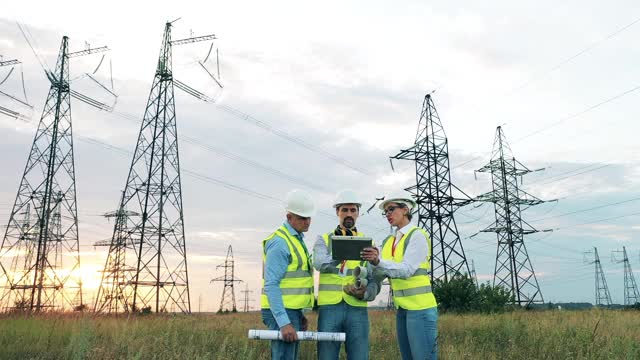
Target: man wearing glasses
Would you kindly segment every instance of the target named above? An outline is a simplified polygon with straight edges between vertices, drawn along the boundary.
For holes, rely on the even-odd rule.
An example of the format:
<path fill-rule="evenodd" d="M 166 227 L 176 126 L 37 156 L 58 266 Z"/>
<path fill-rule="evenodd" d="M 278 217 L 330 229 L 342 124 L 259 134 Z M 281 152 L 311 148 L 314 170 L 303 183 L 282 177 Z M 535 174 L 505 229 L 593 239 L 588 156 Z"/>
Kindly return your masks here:
<path fill-rule="evenodd" d="M 345 348 L 348 360 L 360 359 L 365 360 L 369 358 L 369 325 L 367 307 L 367 301 L 374 300 L 380 289 L 380 284 L 373 281 L 372 272 L 368 272 L 367 279 L 369 283 L 365 286 L 355 287 L 354 269 L 359 266 L 366 267 L 368 263 L 364 261 L 354 260 L 334 261 L 331 252 L 331 242 L 340 240 L 332 240 L 332 235 L 343 236 L 364 236 L 356 228 L 356 222 L 362 202 L 352 190 L 345 190 L 337 194 L 334 206 L 339 223 L 332 232 L 319 235 L 314 245 L 314 266 L 320 273 L 318 296 L 319 315 L 318 322 L 318 331 L 325 332 L 344 332 L 346 335 Z M 325 342 L 317 342 L 318 360 L 337 360 L 339 357 L 341 342 Z"/>
<path fill-rule="evenodd" d="M 312 308 L 314 303 L 313 284 L 311 257 L 305 245 L 303 233 L 308 231 L 311 222 L 311 218 L 315 213 L 315 205 L 310 195 L 300 190 L 293 190 L 288 193 L 285 205 L 286 215 L 286 221 L 273 233 L 263 241 L 263 289 L 261 297 L 261 311 L 263 323 L 272 330 L 280 330 L 284 341 L 271 341 L 271 348 L 272 359 L 283 360 L 292 360 L 298 358 L 298 340 L 296 331 L 306 331 L 309 323 L 301 310 L 307 308 Z"/>

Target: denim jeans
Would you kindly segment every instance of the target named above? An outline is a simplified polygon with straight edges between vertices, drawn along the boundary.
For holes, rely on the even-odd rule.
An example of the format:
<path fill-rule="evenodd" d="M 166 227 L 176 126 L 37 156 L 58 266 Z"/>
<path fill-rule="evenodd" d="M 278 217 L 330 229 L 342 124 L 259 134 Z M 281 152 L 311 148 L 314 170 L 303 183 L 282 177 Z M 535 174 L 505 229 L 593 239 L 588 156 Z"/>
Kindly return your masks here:
<path fill-rule="evenodd" d="M 352 306 L 343 301 L 334 305 L 319 305 L 318 331 L 323 332 L 344 332 L 346 335 L 345 348 L 348 360 L 367 360 L 369 357 L 369 324 L 367 307 Z M 325 341 L 317 343 L 318 357 L 319 360 L 338 360 L 341 346 L 341 342 L 332 342 Z"/>
<path fill-rule="evenodd" d="M 272 360 L 294 360 L 298 359 L 299 342 L 288 343 L 283 341 L 273 340 L 271 342 L 271 355 Z M 287 314 L 292 325 L 296 331 L 301 331 L 301 326 L 303 315 L 301 310 L 286 309 Z M 280 330 L 280 329 L 270 309 L 262 309 L 261 313 L 263 322 L 270 330 Z"/>
<path fill-rule="evenodd" d="M 401 354 L 403 360 L 420 359 L 426 359 L 433 360 L 437 359 L 437 327 L 438 311 L 436 306 L 425 310 L 407 310 L 399 308 L 396 314 L 396 331 Z"/>

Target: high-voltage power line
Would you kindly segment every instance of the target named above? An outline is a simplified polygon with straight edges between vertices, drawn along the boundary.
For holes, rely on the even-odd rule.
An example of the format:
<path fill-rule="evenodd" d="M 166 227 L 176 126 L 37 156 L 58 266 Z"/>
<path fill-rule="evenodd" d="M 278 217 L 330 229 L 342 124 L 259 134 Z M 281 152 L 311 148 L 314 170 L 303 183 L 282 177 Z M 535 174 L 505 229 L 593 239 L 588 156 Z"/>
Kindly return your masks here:
<path fill-rule="evenodd" d="M 166 22 L 163 38 L 154 78 L 141 126 L 125 189 L 119 202 L 118 211 L 133 211 L 141 216 L 129 216 L 116 222 L 95 307 L 96 311 L 107 312 L 127 312 L 146 311 L 161 312 L 177 310 L 184 313 L 191 313 L 186 251 L 176 115 L 175 109 L 174 86 L 203 101 L 214 101 L 203 93 L 174 78 L 172 67 L 172 46 L 215 40 L 215 34 L 176 40 L 171 39 L 172 22 Z M 112 299 L 124 299 L 113 303 Z"/>
<path fill-rule="evenodd" d="M 532 171 L 515 159 L 500 126 L 497 129 L 490 162 L 477 171 L 491 174 L 493 190 L 477 197 L 478 201 L 490 202 L 494 204 L 495 220 L 491 225 L 479 232 L 496 232 L 498 243 L 493 283 L 494 286 L 502 286 L 513 295 L 514 303 L 525 306 L 532 303 L 543 303 L 543 297 L 530 259 L 524 241 L 524 235 L 539 232 L 526 222 L 521 216 L 522 206 L 531 207 L 545 202 L 523 191 L 518 184 L 518 178 Z"/>
<path fill-rule="evenodd" d="M 612 255 L 614 262 L 619 263 L 623 263 L 624 269 L 624 305 L 633 305 L 640 302 L 640 293 L 637 286 L 635 279 L 634 274 L 631 268 L 628 256 L 627 257 L 626 247 L 623 246 L 623 251 L 618 250 L 613 252 Z M 615 260 L 615 253 L 622 253 L 622 260 Z"/>
<path fill-rule="evenodd" d="M 418 225 L 426 230 L 431 238 L 431 276 L 432 280 L 440 279 L 446 282 L 459 272 L 469 274 L 469 268 L 454 216 L 455 208 L 473 202 L 464 192 L 451 183 L 449 160 L 448 141 L 438 114 L 434 105 L 431 95 L 427 94 L 424 99 L 417 132 L 414 145 L 410 148 L 401 151 L 390 159 L 412 160 L 415 164 L 416 172 L 416 185 L 404 189 L 412 194 L 418 205 Z M 452 195 L 454 190 L 463 197 L 457 199 Z"/>
<path fill-rule="evenodd" d="M 250 298 L 249 295 L 254 292 L 248 289 L 248 285 L 246 285 L 245 290 L 241 290 L 241 292 L 243 295 L 243 311 L 245 312 L 249 312 L 250 308 L 250 303 L 253 302 Z"/>
<path fill-rule="evenodd" d="M 0 302 L 3 310 L 47 311 L 79 309 L 84 308 L 81 286 L 75 172 L 71 116 L 71 97 L 88 103 L 91 98 L 71 89 L 69 77 L 69 63 L 71 58 L 107 51 L 107 47 L 91 48 L 76 52 L 68 52 L 68 39 L 65 35 L 62 40 L 55 70 L 44 69 L 51 85 L 20 184 L 0 250 L 0 259 L 6 278 Z"/>
<path fill-rule="evenodd" d="M 15 105 L 26 107 L 30 110 L 33 110 L 33 106 L 29 104 L 26 93 L 26 89 L 24 85 L 24 74 L 22 70 L 22 63 L 16 59 L 5 60 L 1 54 L 0 56 L 0 68 L 9 68 L 8 72 L 4 76 L 0 76 L 0 87 L 5 84 L 15 71 L 16 66 L 20 66 L 20 72 L 23 98 L 18 97 L 21 95 L 13 95 L 1 88 L 0 89 L 0 98 L 8 99 L 7 101 Z M 13 118 L 26 120 L 31 117 L 23 114 L 13 109 L 0 104 L 0 114 L 8 116 Z"/>
<path fill-rule="evenodd" d="M 610 293 L 601 264 L 597 249 L 595 246 L 592 251 L 585 252 L 585 257 L 588 257 L 587 264 L 594 264 L 595 280 L 595 292 L 596 306 L 599 306 L 603 305 L 608 306 L 612 304 Z"/>
<path fill-rule="evenodd" d="M 242 282 L 242 280 L 235 278 L 235 270 L 232 247 L 233 246 L 229 245 L 227 255 L 223 264 L 216 266 L 216 269 L 220 268 L 224 268 L 224 275 L 213 279 L 209 282 L 223 282 L 224 286 L 219 308 L 218 312 L 223 312 L 230 311 L 235 312 L 237 311 L 235 298 L 234 285 L 235 282 Z"/>

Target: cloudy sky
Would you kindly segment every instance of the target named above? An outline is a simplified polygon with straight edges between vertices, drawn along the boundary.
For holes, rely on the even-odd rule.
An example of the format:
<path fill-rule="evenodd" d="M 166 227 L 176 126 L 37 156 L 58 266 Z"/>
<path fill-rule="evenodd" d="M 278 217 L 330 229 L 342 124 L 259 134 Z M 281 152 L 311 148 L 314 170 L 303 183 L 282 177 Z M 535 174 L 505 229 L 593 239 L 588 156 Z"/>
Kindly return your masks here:
<path fill-rule="evenodd" d="M 415 180 L 410 163 L 398 163 L 392 173 L 387 157 L 413 143 L 424 94 L 435 90 L 434 100 L 449 139 L 453 182 L 472 196 L 490 190 L 489 176 L 473 172 L 488 161 L 497 125 L 502 125 L 516 158 L 532 169 L 546 168 L 524 178 L 523 188 L 538 198 L 560 200 L 529 209 L 522 216 L 537 228 L 557 230 L 528 236 L 526 243 L 546 301 L 594 301 L 593 265 L 586 264 L 584 252 L 597 246 L 614 302 L 623 303 L 623 265 L 612 262 L 611 252 L 626 246 L 635 275 L 640 278 L 640 247 L 637 242 L 640 159 L 637 143 L 640 84 L 640 52 L 635 45 L 640 34 L 640 3 L 629 1 L 542 1 L 525 3 L 509 1 L 444 3 L 440 2 L 325 1 L 314 5 L 294 1 L 262 2 L 156 2 L 151 8 L 120 0 L 88 7 L 86 2 L 13 2 L 4 5 L 0 21 L 0 55 L 22 60 L 28 99 L 36 106 L 30 123 L 0 116 L 0 215 L 7 221 L 49 85 L 15 21 L 26 24 L 41 58 L 53 68 L 62 35 L 69 35 L 71 51 L 82 50 L 88 41 L 92 46 L 109 45 L 118 102 L 115 114 L 102 112 L 75 101 L 73 111 L 81 252 L 86 292 L 92 297 L 107 253 L 90 244 L 110 237 L 113 225 L 99 214 L 115 209 L 126 177 L 153 76 L 165 21 L 181 17 L 173 29 L 173 39 L 213 33 L 219 38 L 220 70 L 225 87 L 221 95 L 198 72 L 194 62 L 206 56 L 207 45 L 174 49 L 174 75 L 179 79 L 220 97 L 216 104 L 204 104 L 179 92 L 176 97 L 183 179 L 184 212 L 193 309 L 217 310 L 222 284 L 208 281 L 223 274 L 214 267 L 223 261 L 228 245 L 233 245 L 238 275 L 258 299 L 260 282 L 261 240 L 283 221 L 284 213 L 280 199 L 292 187 L 310 190 L 321 208 L 329 212 L 334 192 L 344 188 L 356 188 L 368 205 L 376 197 L 411 185 Z M 487 205 L 459 209 L 456 217 L 468 258 L 473 259 L 480 280 L 490 280 L 495 262 L 496 238 L 491 233 L 472 236 L 492 222 L 494 209 Z M 389 229 L 376 210 L 360 219 L 360 229 L 380 240 Z M 336 225 L 333 217 L 319 214 L 314 220 L 306 244 Z M 94 69 L 100 57 L 85 57 L 72 64 L 72 76 Z M 15 93 L 21 91 L 14 75 L 0 90 Z M 301 138 L 306 147 L 289 141 Z"/>

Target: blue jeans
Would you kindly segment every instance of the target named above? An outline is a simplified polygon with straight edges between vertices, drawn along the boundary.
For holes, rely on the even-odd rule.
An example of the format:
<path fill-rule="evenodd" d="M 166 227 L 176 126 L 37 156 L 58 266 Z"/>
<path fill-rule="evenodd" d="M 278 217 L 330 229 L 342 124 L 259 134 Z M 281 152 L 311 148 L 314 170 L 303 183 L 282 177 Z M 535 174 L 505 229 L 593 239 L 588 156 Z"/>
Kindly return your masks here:
<path fill-rule="evenodd" d="M 403 360 L 420 359 L 420 360 L 427 359 L 433 360 L 437 359 L 437 327 L 438 311 L 436 306 L 425 310 L 407 310 L 399 308 L 396 314 L 396 331 L 401 354 Z"/>
<path fill-rule="evenodd" d="M 346 332 L 345 348 L 348 360 L 367 360 L 369 357 L 369 324 L 367 307 L 352 306 L 343 301 L 334 305 L 325 305 L 319 306 L 318 331 L 323 332 Z M 324 341 L 317 343 L 318 357 L 319 360 L 335 360 L 339 358 L 341 342 L 334 342 Z"/>
<path fill-rule="evenodd" d="M 272 360 L 294 360 L 298 359 L 299 342 L 288 343 L 283 341 L 273 340 L 271 342 L 271 355 Z M 286 309 L 287 314 L 292 325 L 296 331 L 301 331 L 301 326 L 303 315 L 301 310 Z M 271 330 L 280 330 L 280 329 L 270 309 L 262 309 L 261 311 L 263 323 Z"/>

